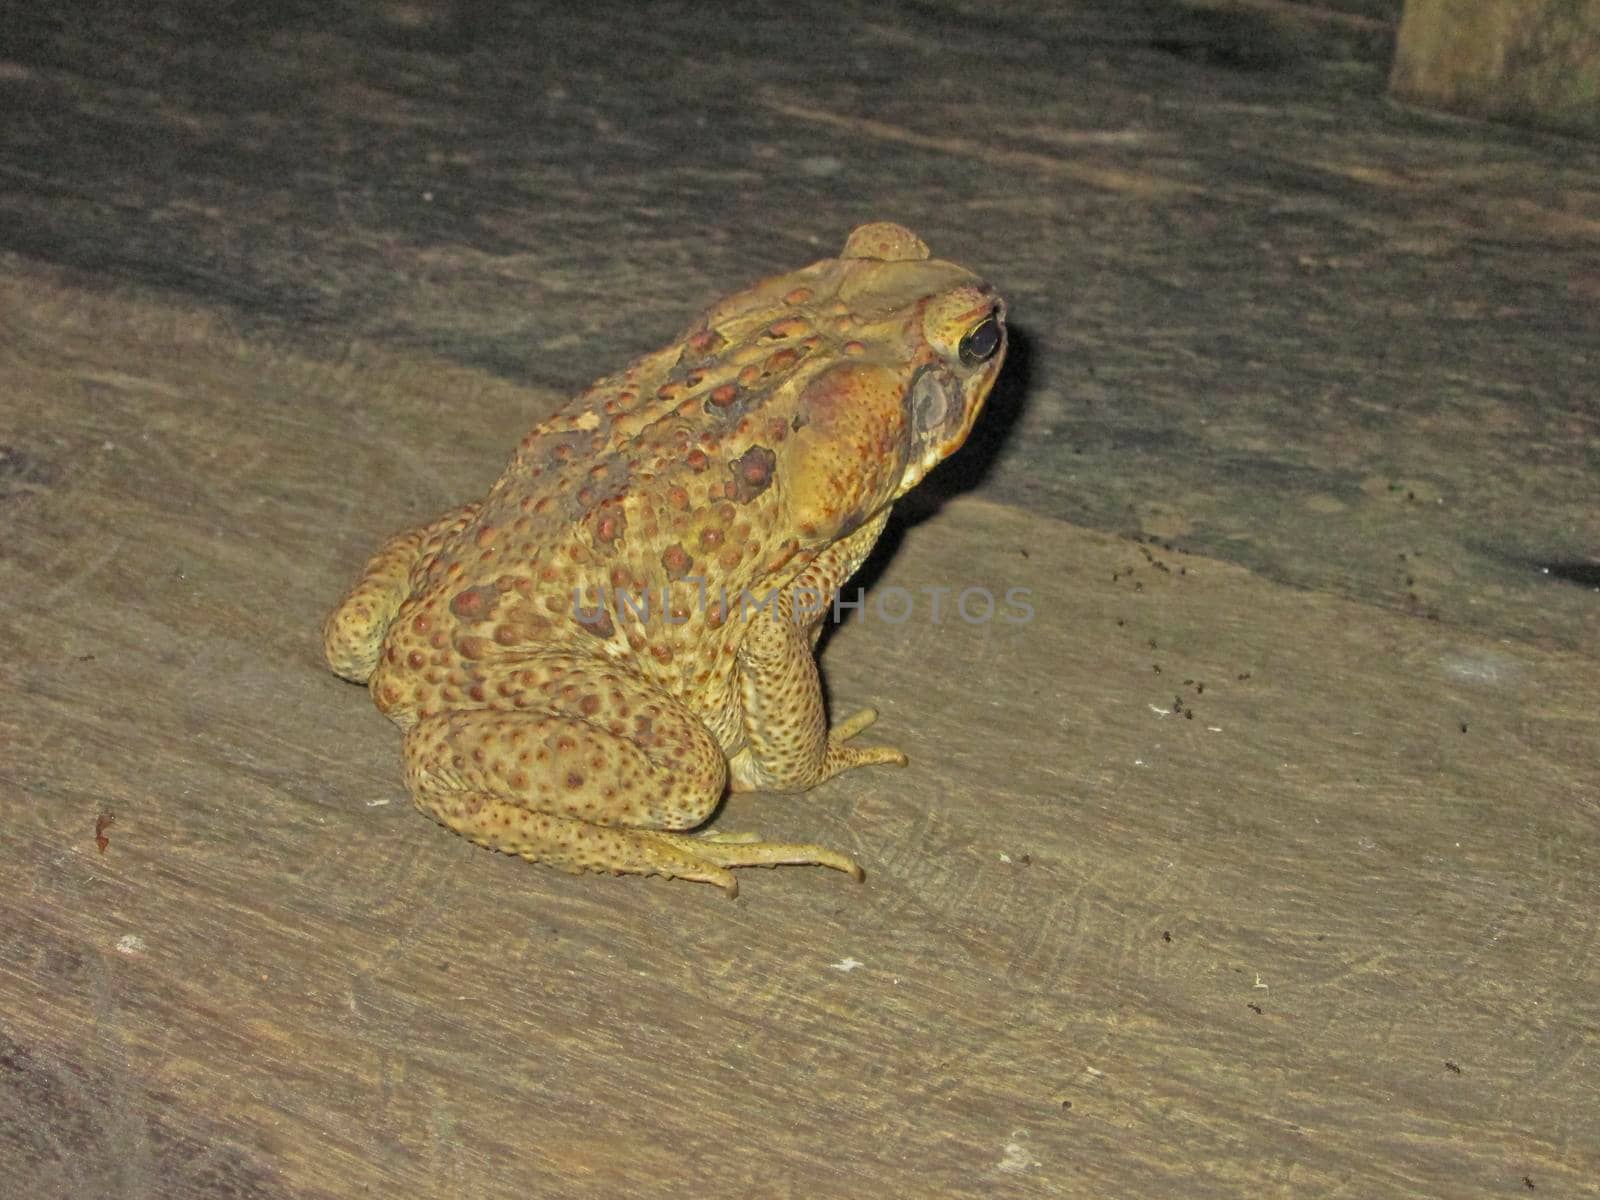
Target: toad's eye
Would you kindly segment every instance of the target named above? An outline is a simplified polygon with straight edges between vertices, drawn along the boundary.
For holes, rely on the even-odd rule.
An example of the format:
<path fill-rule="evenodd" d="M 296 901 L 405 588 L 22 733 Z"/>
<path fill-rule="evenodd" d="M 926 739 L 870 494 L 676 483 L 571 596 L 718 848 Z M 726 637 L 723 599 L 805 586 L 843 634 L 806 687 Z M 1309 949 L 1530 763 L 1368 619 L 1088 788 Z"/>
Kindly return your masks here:
<path fill-rule="evenodd" d="M 1000 347 L 1002 336 L 1002 330 L 998 317 L 992 313 L 964 336 L 958 346 L 959 358 L 964 365 L 973 366 L 991 359 Z"/>

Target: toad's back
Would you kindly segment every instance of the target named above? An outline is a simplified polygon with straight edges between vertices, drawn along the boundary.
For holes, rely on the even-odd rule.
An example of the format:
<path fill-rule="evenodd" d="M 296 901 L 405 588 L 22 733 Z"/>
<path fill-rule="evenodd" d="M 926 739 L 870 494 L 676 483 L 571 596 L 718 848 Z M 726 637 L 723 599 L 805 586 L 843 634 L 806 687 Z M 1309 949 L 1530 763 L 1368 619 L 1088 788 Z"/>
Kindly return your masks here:
<path fill-rule="evenodd" d="M 713 719 L 727 704 L 736 640 L 723 631 L 745 594 L 758 603 L 785 586 L 829 543 L 863 523 L 867 514 L 847 501 L 878 492 L 904 465 L 897 429 L 811 428 L 819 378 L 835 377 L 827 396 L 850 395 L 854 381 L 885 372 L 902 388 L 930 354 L 919 325 L 928 301 L 956 287 L 987 291 L 960 267 L 924 260 L 891 262 L 845 256 L 765 281 L 713 307 L 681 340 L 601 380 L 529 432 L 489 494 L 417 562 L 409 596 L 389 632 L 374 694 L 393 716 L 450 704 L 498 703 L 484 685 L 494 665 L 561 648 L 623 662 Z M 804 468 L 825 475 L 836 501 L 820 514 L 796 511 L 786 476 Z M 432 682 L 413 673 L 418 661 L 431 668 Z M 792 442 L 809 442 L 797 456 L 788 452 Z"/>

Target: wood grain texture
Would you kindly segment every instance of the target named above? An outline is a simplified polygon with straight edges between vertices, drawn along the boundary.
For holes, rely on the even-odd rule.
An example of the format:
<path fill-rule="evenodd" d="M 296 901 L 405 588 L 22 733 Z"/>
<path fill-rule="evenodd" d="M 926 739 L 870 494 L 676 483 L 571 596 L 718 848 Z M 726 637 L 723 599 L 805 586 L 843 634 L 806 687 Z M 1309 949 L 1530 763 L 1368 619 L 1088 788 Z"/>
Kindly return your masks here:
<path fill-rule="evenodd" d="M 0 285 L 3 442 L 14 449 L 0 581 L 5 681 L 0 917 L 0 1161 L 34 1196 L 681 1195 L 1437 1195 L 1514 1190 L 1525 1173 L 1549 1194 L 1581 1194 L 1600 1173 L 1595 1143 L 1600 843 L 1594 660 L 1267 582 L 1239 567 L 963 499 L 903 531 L 859 614 L 828 641 L 824 669 L 842 706 L 873 700 L 913 767 L 842 778 L 804 799 L 734 798 L 719 824 L 840 844 L 869 867 L 864 886 L 803 868 L 749 874 L 740 901 L 674 882 L 568 877 L 477 850 L 408 810 L 393 729 L 317 661 L 317 620 L 373 538 L 476 487 L 496 468 L 502 437 L 554 401 L 472 372 L 354 347 L 337 363 L 238 338 L 206 313 L 92 294 L 13 259 Z M 927 586 L 1026 589 L 1032 621 L 932 619 Z M 462 404 L 479 414 L 419 466 L 420 432 Z M 897 586 L 927 604 L 896 625 L 874 598 Z"/>
<path fill-rule="evenodd" d="M 1390 85 L 1393 95 L 1407 102 L 1469 115 L 1500 119 L 1593 137 L 1600 133 L 1600 5 L 1591 0 L 1498 0 L 1407 0 L 1397 39 Z"/>

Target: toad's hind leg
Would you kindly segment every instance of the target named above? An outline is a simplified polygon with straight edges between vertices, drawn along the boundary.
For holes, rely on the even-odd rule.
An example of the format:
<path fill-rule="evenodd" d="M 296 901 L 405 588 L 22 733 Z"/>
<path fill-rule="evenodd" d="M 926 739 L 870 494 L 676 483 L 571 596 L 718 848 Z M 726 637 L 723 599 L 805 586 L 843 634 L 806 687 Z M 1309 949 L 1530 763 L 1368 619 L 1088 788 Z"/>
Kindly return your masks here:
<path fill-rule="evenodd" d="M 456 792 L 446 798 L 417 803 L 442 823 L 481 845 L 578 874 L 589 871 L 662 876 L 714 884 L 732 898 L 738 895 L 738 883 L 730 868 L 792 864 L 829 866 L 850 874 L 859 881 L 864 876 L 860 867 L 847 856 L 817 845 L 762 842 L 737 835 L 697 835 L 602 826 L 533 811 L 483 792 Z"/>
<path fill-rule="evenodd" d="M 734 835 L 692 836 L 684 832 L 706 821 L 721 800 L 726 782 L 726 759 L 705 726 L 675 699 L 605 668 L 566 669 L 556 689 L 535 689 L 546 704 L 540 711 L 470 710 L 424 718 L 406 733 L 407 779 L 419 809 L 480 845 L 568 870 L 662 875 L 717 884 L 732 896 L 738 889 L 731 868 L 788 864 L 820 864 L 861 877 L 860 868 L 846 856 L 816 845 L 763 842 Z M 604 694 L 613 711 L 627 711 L 631 720 L 585 715 L 583 700 Z M 587 685 L 576 678 L 593 672 Z"/>
<path fill-rule="evenodd" d="M 323 622 L 324 657 L 335 674 L 354 682 L 365 683 L 375 669 L 386 630 L 410 590 L 410 574 L 420 560 L 436 555 L 442 541 L 460 531 L 475 517 L 480 505 L 470 503 L 452 510 L 426 525 L 389 538 L 369 560 L 361 577 Z"/>

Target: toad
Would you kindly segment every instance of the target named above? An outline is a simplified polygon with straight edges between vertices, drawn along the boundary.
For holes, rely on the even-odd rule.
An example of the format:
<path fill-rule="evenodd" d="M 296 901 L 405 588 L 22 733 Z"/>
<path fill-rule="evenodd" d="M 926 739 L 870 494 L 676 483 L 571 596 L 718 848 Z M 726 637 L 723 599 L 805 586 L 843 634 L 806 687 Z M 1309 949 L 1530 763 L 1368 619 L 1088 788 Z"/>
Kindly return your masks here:
<path fill-rule="evenodd" d="M 406 783 L 420 810 L 480 845 L 567 870 L 651 874 L 712 883 L 736 895 L 735 868 L 809 863 L 863 876 L 853 859 L 832 849 L 719 832 L 698 833 L 729 790 L 801 793 L 854 766 L 906 763 L 899 750 L 856 740 L 877 716 L 867 708 L 828 726 L 813 650 L 833 598 L 879 539 L 893 503 L 964 442 L 993 384 L 1007 348 L 1003 302 L 992 287 L 960 266 L 933 258 L 918 236 L 892 223 L 856 227 L 839 255 L 758 283 L 715 304 L 681 339 L 600 380 L 525 435 L 489 494 L 385 542 L 323 626 L 326 660 L 337 675 L 367 685 L 378 708 L 402 728 Z"/>

